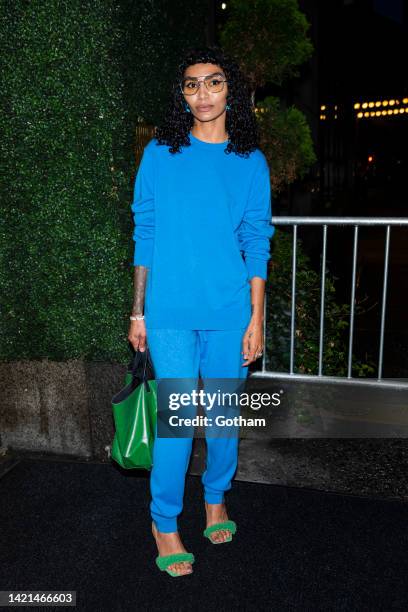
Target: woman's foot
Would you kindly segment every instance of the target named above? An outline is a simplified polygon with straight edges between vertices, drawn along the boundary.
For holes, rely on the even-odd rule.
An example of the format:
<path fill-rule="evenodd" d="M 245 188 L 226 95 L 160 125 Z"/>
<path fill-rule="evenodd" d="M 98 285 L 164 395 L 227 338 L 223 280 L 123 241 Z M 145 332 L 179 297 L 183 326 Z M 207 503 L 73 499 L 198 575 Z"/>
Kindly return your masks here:
<path fill-rule="evenodd" d="M 210 504 L 205 500 L 205 505 L 207 518 L 207 522 L 206 527 L 209 527 L 217 523 L 227 521 L 228 517 L 225 505 L 225 502 L 220 503 L 216 504 Z M 231 535 L 231 531 L 227 529 L 221 529 L 214 532 L 209 536 L 213 542 L 223 542 L 228 539 Z"/>
<path fill-rule="evenodd" d="M 187 552 L 182 543 L 178 532 L 167 533 L 158 531 L 154 522 L 152 522 L 152 532 L 154 536 L 158 550 L 159 556 L 166 556 L 174 553 Z M 192 563 L 184 561 L 174 563 L 167 568 L 174 571 L 176 571 L 179 575 L 183 575 L 192 573 Z"/>

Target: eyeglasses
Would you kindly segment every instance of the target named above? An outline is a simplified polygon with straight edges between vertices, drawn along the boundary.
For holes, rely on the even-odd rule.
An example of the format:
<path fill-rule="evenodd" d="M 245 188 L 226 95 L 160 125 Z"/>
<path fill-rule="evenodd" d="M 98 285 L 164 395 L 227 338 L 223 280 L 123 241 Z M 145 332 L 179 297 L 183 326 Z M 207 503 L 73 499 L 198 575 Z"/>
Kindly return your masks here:
<path fill-rule="evenodd" d="M 216 75 L 209 75 L 203 78 L 202 76 L 200 82 L 197 78 L 185 78 L 181 81 L 180 86 L 181 91 L 185 95 L 193 95 L 197 93 L 200 87 L 202 82 L 204 82 L 207 89 L 210 93 L 218 93 L 222 91 L 224 87 L 224 83 L 228 81 L 226 79 L 222 79 L 221 75 Z"/>

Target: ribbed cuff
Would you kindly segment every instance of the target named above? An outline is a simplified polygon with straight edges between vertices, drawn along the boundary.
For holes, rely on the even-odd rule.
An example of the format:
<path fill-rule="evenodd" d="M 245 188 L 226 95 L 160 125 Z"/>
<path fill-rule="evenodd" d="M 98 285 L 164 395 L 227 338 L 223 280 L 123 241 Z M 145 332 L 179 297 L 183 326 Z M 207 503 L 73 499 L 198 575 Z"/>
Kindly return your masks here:
<path fill-rule="evenodd" d="M 138 238 L 135 243 L 133 265 L 141 265 L 147 267 L 151 267 L 152 258 L 153 250 L 153 239 L 142 239 Z"/>
<path fill-rule="evenodd" d="M 160 518 L 160 519 L 151 513 L 152 518 L 158 531 L 164 533 L 170 533 L 178 531 L 177 519 L 168 519 L 168 520 Z"/>
<path fill-rule="evenodd" d="M 260 277 L 266 281 L 267 279 L 267 260 L 250 257 L 246 256 L 245 258 L 245 262 L 248 272 L 250 279 L 256 276 Z"/>
<path fill-rule="evenodd" d="M 225 499 L 224 496 L 223 492 L 217 493 L 212 493 L 205 491 L 204 498 L 207 503 L 212 504 L 218 504 L 223 503 Z"/>

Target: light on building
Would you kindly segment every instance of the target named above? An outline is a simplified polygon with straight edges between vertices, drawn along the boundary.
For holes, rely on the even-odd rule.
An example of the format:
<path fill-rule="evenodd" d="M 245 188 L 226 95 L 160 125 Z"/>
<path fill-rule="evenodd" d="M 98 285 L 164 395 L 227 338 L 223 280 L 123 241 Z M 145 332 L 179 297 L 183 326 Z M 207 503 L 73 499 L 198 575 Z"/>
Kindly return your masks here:
<path fill-rule="evenodd" d="M 400 99 L 386 99 L 374 101 L 364 102 L 356 102 L 352 105 L 355 110 L 378 108 L 382 107 L 383 109 L 387 107 L 392 107 L 396 108 L 403 104 L 405 105 L 404 109 L 399 108 L 399 109 L 394 111 L 395 114 L 404 112 L 408 112 L 408 98 L 404 97 L 406 98 Z M 378 112 L 374 113 L 369 116 L 379 116 Z M 379 114 L 385 115 L 390 113 L 383 112 Z"/>

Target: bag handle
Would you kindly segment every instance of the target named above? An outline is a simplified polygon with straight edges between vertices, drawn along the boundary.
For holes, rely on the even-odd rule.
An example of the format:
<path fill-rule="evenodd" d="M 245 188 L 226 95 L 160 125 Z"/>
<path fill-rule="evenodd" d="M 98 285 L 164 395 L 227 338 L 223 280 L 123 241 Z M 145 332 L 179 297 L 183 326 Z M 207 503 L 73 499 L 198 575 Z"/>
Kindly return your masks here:
<path fill-rule="evenodd" d="M 142 360 L 144 361 L 143 368 L 142 380 L 145 386 L 146 392 L 150 392 L 150 388 L 148 382 L 148 378 L 146 374 L 147 369 L 147 365 L 149 365 L 150 375 L 150 379 L 153 375 L 154 378 L 154 369 L 153 364 L 151 359 L 151 355 L 148 346 L 146 346 L 145 352 L 141 352 L 143 353 Z"/>
<path fill-rule="evenodd" d="M 128 370 L 131 371 L 133 380 L 137 379 L 145 384 L 146 391 L 149 392 L 150 388 L 148 384 L 148 380 L 155 377 L 154 371 L 154 367 L 151 358 L 151 353 L 147 345 L 145 351 L 136 350 L 133 360 L 129 365 Z"/>

